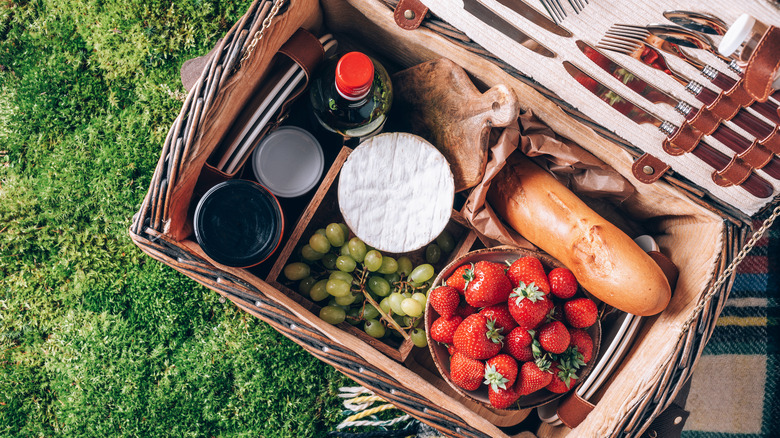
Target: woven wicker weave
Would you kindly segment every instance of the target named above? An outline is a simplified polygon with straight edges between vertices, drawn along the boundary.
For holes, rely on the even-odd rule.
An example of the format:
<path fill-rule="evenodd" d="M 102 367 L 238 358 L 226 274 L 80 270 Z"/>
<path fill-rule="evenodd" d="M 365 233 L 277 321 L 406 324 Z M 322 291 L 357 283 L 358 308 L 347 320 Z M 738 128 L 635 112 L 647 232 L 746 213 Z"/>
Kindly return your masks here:
<path fill-rule="evenodd" d="M 455 400 L 448 404 L 431 398 L 424 388 L 409 385 L 403 378 L 409 372 L 400 364 L 394 363 L 398 370 L 379 366 L 365 359 L 365 355 L 336 342 L 312 320 L 273 297 L 276 292 L 273 287 L 248 273 L 218 267 L 209 261 L 192 241 L 178 241 L 166 236 L 164 230 L 171 191 L 187 162 L 187 156 L 219 89 L 234 72 L 242 55 L 250 45 L 272 8 L 271 0 L 256 0 L 242 19 L 224 36 L 186 100 L 162 147 L 161 156 L 153 176 L 149 191 L 131 225 L 130 234 L 135 243 L 151 257 L 177 270 L 234 302 L 238 307 L 264 321 L 317 357 L 422 421 L 448 434 L 479 437 L 508 436 L 501 430 L 470 419 L 464 406 Z M 698 299 L 702 307 L 694 312 L 687 331 L 676 342 L 673 355 L 669 356 L 655 379 L 636 404 L 628 407 L 623 415 L 616 414 L 609 432 L 613 435 L 638 435 L 647 429 L 654 418 L 670 404 L 692 372 L 693 368 L 713 330 L 718 316 L 725 302 L 733 280 L 730 276 L 718 284 L 716 280 L 733 260 L 747 239 L 749 230 L 743 222 L 723 213 L 723 249 L 709 284 L 716 286 L 707 298 L 703 292 Z M 583 117 L 557 100 L 555 96 L 486 53 L 456 30 L 432 18 L 426 20 L 427 31 L 452 44 L 450 50 L 462 50 L 477 54 L 540 92 L 544 97 L 560 104 L 576 119 L 588 123 Z M 700 191 L 675 176 L 666 179 L 701 206 Z M 390 13 L 395 1 L 382 4 L 377 0 L 373 7 L 379 14 Z M 607 129 L 595 127 L 602 135 L 614 139 Z M 631 146 L 617 142 L 632 154 Z M 266 32 L 275 32 L 272 24 Z M 707 206 L 711 210 L 726 208 Z M 294 0 L 289 8 L 297 7 Z"/>

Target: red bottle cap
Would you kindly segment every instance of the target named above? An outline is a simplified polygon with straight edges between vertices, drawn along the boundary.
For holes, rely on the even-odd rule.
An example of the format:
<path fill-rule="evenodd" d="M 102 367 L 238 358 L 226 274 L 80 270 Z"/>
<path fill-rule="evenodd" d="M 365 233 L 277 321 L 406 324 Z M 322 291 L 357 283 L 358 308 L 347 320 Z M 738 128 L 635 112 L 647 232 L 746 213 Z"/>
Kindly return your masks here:
<path fill-rule="evenodd" d="M 335 73 L 335 81 L 337 89 L 344 98 L 352 100 L 357 100 L 363 98 L 370 90 L 373 81 L 374 73 L 374 67 L 370 58 L 361 52 L 350 52 L 341 57 L 337 65 Z"/>

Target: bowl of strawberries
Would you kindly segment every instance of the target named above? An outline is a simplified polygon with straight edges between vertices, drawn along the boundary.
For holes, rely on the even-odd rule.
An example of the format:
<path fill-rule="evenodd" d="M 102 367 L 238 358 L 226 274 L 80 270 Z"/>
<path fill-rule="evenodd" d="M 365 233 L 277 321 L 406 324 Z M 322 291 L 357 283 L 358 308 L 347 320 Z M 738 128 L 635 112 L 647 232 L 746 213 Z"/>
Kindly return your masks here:
<path fill-rule="evenodd" d="M 599 304 L 579 286 L 573 274 L 558 261 L 544 253 L 512 247 L 497 247 L 477 250 L 463 255 L 446 266 L 436 278 L 429 293 L 425 317 L 428 345 L 438 370 L 450 386 L 460 394 L 494 409 L 515 410 L 537 407 L 567 394 L 590 372 L 598 352 L 600 339 Z"/>

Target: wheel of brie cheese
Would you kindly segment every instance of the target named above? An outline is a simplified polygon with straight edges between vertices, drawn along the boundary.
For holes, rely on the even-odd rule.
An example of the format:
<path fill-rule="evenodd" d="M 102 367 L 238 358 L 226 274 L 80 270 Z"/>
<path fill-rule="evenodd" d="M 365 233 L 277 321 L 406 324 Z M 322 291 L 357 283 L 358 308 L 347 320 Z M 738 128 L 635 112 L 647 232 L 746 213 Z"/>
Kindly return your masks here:
<path fill-rule="evenodd" d="M 432 145 L 421 137 L 406 133 L 385 133 L 373 137 L 360 144 L 350 155 L 341 170 L 338 187 L 338 200 L 340 210 L 348 227 L 365 243 L 379 250 L 394 253 L 401 253 L 416 250 L 431 242 L 443 231 L 451 216 L 454 194 L 454 179 L 445 157 Z"/>

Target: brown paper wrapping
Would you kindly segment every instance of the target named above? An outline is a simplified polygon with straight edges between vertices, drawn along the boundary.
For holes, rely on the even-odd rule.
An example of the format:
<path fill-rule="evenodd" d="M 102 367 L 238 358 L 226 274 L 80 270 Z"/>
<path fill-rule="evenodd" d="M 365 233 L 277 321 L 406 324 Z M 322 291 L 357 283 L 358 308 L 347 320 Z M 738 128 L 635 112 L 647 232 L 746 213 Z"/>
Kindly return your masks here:
<path fill-rule="evenodd" d="M 634 193 L 634 188 L 629 181 L 584 149 L 567 139 L 558 136 L 529 110 L 518 118 L 516 123 L 501 130 L 495 130 L 491 140 L 496 139 L 489 151 L 490 155 L 484 177 L 481 183 L 471 190 L 463 210 L 464 216 L 489 244 L 507 244 L 532 249 L 536 247 L 503 223 L 485 200 L 491 181 L 503 167 L 508 157 L 513 153 L 523 153 L 534 160 L 537 164 L 548 170 L 562 183 L 578 194 L 594 198 L 601 198 L 620 203 Z"/>

